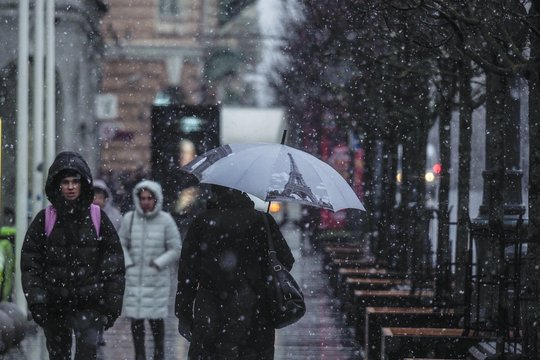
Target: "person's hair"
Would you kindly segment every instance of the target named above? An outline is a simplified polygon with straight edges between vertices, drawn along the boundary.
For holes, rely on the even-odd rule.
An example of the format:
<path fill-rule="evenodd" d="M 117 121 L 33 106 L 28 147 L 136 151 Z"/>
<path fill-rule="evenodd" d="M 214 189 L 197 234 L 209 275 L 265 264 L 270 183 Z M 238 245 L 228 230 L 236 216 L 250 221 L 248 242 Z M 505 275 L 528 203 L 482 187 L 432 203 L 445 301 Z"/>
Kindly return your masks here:
<path fill-rule="evenodd" d="M 94 187 L 94 194 L 101 194 L 105 197 L 103 198 L 108 198 L 108 192 L 105 190 L 99 187 Z"/>
<path fill-rule="evenodd" d="M 71 169 L 67 169 L 60 171 L 56 177 L 58 181 L 60 181 L 68 177 L 81 177 L 81 174 L 75 170 Z"/>
<path fill-rule="evenodd" d="M 140 196 L 143 191 L 147 191 L 151 193 L 153 198 L 156 198 L 156 194 L 151 190 L 147 188 L 143 188 L 145 187 L 141 188 L 140 188 L 137 193 L 137 197 L 140 198 Z"/>

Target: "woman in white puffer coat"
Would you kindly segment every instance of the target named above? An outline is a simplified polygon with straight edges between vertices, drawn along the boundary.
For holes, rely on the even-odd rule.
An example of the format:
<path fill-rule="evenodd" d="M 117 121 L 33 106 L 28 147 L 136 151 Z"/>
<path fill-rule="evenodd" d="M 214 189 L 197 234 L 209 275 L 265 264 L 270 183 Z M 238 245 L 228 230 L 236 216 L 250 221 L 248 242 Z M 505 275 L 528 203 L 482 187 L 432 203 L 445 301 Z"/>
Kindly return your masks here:
<path fill-rule="evenodd" d="M 162 360 L 164 356 L 164 318 L 168 315 L 171 281 L 170 266 L 178 261 L 181 250 L 181 243 L 180 234 L 175 222 L 169 213 L 162 211 L 163 201 L 162 187 L 154 181 L 144 180 L 136 185 L 133 191 L 135 211 L 127 212 L 123 219 L 119 234 L 124 251 L 126 270 L 126 290 L 125 290 L 123 315 L 131 319 L 131 327 L 135 348 L 135 360 L 146 360 L 144 341 L 145 334 L 144 320 L 148 318 L 154 338 L 155 347 L 153 360 Z"/>

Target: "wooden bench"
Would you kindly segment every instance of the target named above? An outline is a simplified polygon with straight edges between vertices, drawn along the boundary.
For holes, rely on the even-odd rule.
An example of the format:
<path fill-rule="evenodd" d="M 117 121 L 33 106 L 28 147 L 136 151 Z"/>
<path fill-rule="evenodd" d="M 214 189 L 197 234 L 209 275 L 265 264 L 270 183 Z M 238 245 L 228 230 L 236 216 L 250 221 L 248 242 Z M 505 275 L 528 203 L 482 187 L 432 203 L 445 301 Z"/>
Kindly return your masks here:
<path fill-rule="evenodd" d="M 365 314 L 364 331 L 359 334 L 360 340 L 364 342 L 364 348 L 367 360 L 380 359 L 381 335 L 381 329 L 384 327 L 446 327 L 457 327 L 460 316 L 456 314 L 451 310 L 441 311 L 432 307 L 366 307 Z"/>
<path fill-rule="evenodd" d="M 329 246 L 329 245 L 324 247 L 324 252 L 327 256 L 334 257 L 344 256 L 357 255 L 364 255 L 365 253 L 365 249 L 364 247 L 359 245 L 337 246 Z"/>
<path fill-rule="evenodd" d="M 379 307 L 383 306 L 392 307 L 412 307 L 431 306 L 433 298 L 433 291 L 429 290 L 425 290 L 421 292 L 412 293 L 408 290 L 355 290 L 353 300 L 351 304 L 344 307 L 349 321 L 355 324 L 357 334 L 363 333 L 365 317 L 365 309 L 368 307 Z"/>
<path fill-rule="evenodd" d="M 345 281 L 345 287 L 351 291 L 351 296 L 353 290 L 387 290 L 393 287 L 400 286 L 406 286 L 410 285 L 410 281 L 405 279 L 395 278 L 374 278 L 370 277 L 362 278 L 355 278 L 347 277 Z"/>
<path fill-rule="evenodd" d="M 355 267 L 338 267 L 335 276 L 330 276 L 330 282 L 336 294 L 339 294 L 345 286 L 345 280 L 350 277 L 351 278 L 396 278 L 399 276 L 395 273 L 391 273 L 387 270 L 382 268 L 368 267 L 363 267 L 359 268 Z"/>
<path fill-rule="evenodd" d="M 381 359 L 386 360 L 400 360 L 407 357 L 455 358 L 462 359 L 466 356 L 469 348 L 474 345 L 485 339 L 483 336 L 463 336 L 464 329 L 458 328 L 412 328 L 390 327 L 382 327 L 381 346 Z"/>
<path fill-rule="evenodd" d="M 375 267 L 375 261 L 370 258 L 361 257 L 363 258 L 345 259 L 332 259 L 328 264 L 324 266 L 324 270 L 328 275 L 331 280 L 330 281 L 337 284 L 337 279 L 339 275 L 339 269 L 344 268 L 352 268 L 363 269 L 373 267 Z"/>
<path fill-rule="evenodd" d="M 401 286 L 406 286 L 410 284 L 410 281 L 400 278 L 355 278 L 347 277 L 344 282 L 340 287 L 338 295 L 340 298 L 345 308 L 347 304 L 352 304 L 354 301 L 354 291 L 359 290 L 389 290 Z"/>
<path fill-rule="evenodd" d="M 339 268 L 338 272 L 340 276 L 344 278 L 349 277 L 370 277 L 393 278 L 403 278 L 405 275 L 402 273 L 391 271 L 381 267 L 366 267 L 362 268 L 354 267 L 344 267 Z"/>
<path fill-rule="evenodd" d="M 334 259 L 342 259 L 353 258 L 366 257 L 365 251 L 362 247 L 358 246 L 344 246 L 346 247 L 338 246 L 325 246 L 323 253 L 323 263 L 327 264 Z"/>
<path fill-rule="evenodd" d="M 344 267 L 358 268 L 373 267 L 376 265 L 374 259 L 366 257 L 356 257 L 354 258 L 336 258 L 331 260 L 327 267 L 329 271 L 335 270 L 335 273 L 337 273 L 339 268 Z"/>

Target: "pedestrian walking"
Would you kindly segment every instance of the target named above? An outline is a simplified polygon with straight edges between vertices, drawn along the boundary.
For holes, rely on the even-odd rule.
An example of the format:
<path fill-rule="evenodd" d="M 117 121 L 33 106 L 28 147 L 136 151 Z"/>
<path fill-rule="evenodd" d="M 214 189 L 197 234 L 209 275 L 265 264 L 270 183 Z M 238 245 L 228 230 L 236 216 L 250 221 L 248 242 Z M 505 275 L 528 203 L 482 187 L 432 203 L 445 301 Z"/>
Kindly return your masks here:
<path fill-rule="evenodd" d="M 113 199 L 112 194 L 109 188 L 105 182 L 100 179 L 96 179 L 93 183 L 94 195 L 93 204 L 97 205 L 105 212 L 115 228 L 117 232 L 121 226 L 122 216 L 120 211 L 113 203 Z M 98 336 L 98 345 L 101 346 L 107 345 L 104 338 L 103 329 L 100 329 Z"/>
<path fill-rule="evenodd" d="M 99 206 L 107 215 L 113 224 L 116 230 L 119 231 L 122 221 L 122 215 L 118 207 L 114 203 L 112 194 L 110 189 L 104 181 L 100 179 L 96 179 L 93 184 L 94 188 L 94 198 L 93 203 Z"/>
<path fill-rule="evenodd" d="M 92 175 L 86 161 L 77 152 L 65 151 L 58 154 L 48 171 L 45 192 L 52 205 L 37 214 L 27 231 L 22 248 L 21 259 L 22 285 L 30 311 L 37 324 L 43 328 L 50 360 L 71 360 L 72 336 L 74 332 L 76 341 L 75 360 L 96 359 L 98 330 L 112 326 L 121 312 L 125 280 L 125 274 L 123 253 L 116 230 L 106 214 L 92 203 L 93 197 Z"/>
<path fill-rule="evenodd" d="M 271 216 L 254 209 L 254 204 L 245 193 L 221 186 L 211 185 L 213 197 L 208 203 L 208 209 L 193 220 L 188 231 L 183 245 L 179 268 L 175 309 L 179 322 L 179 333 L 191 342 L 188 355 L 190 360 L 223 359 L 253 359 L 262 360 L 273 359 L 275 329 L 270 323 L 270 310 L 267 302 L 261 296 L 265 282 L 261 260 L 265 258 L 262 253 L 267 247 L 267 236 L 264 217 L 267 217 L 278 258 L 289 271 L 294 263 L 294 258 L 277 224 Z"/>
<path fill-rule="evenodd" d="M 178 229 L 172 217 L 169 213 L 162 211 L 163 201 L 162 187 L 154 181 L 143 180 L 133 188 L 134 210 L 127 213 L 124 217 L 119 233 L 125 256 L 126 274 L 126 288 L 123 315 L 131 319 L 131 328 L 135 349 L 135 360 L 146 360 L 145 345 L 145 319 L 148 319 L 154 340 L 154 360 L 164 360 L 164 319 L 168 314 L 171 283 L 170 265 L 177 263 L 181 249 L 181 241 Z"/>

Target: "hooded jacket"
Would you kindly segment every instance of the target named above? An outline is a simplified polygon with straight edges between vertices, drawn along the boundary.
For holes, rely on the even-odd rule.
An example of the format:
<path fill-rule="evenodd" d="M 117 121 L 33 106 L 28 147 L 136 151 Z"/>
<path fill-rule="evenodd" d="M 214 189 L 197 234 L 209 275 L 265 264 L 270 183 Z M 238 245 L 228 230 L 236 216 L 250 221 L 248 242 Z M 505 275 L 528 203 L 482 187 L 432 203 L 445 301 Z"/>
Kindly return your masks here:
<path fill-rule="evenodd" d="M 98 179 L 93 182 L 93 187 L 100 189 L 105 192 L 106 192 L 107 196 L 106 201 L 105 199 L 105 204 L 102 210 L 106 213 L 109 219 L 113 224 L 116 230 L 118 231 L 121 225 L 122 219 L 122 215 L 119 209 L 113 205 L 113 197 L 111 191 L 104 181 Z"/>
<path fill-rule="evenodd" d="M 189 228 L 183 245 L 180 263 L 176 300 L 176 314 L 179 319 L 179 328 L 181 332 L 191 331 L 190 358 L 197 359 L 217 358 L 222 359 L 266 359 L 273 353 L 274 335 L 274 328 L 268 325 L 270 316 L 268 306 L 263 299 L 258 300 L 257 296 L 261 294 L 264 286 L 261 259 L 267 246 L 267 234 L 263 215 L 268 218 L 272 237 L 278 258 L 286 268 L 290 269 L 294 262 L 294 258 L 274 219 L 270 216 L 255 210 L 253 203 L 246 194 L 232 190 L 221 193 L 208 204 L 209 209 L 195 218 Z"/>
<path fill-rule="evenodd" d="M 135 319 L 156 319 L 165 318 L 168 314 L 171 281 L 170 276 L 170 265 L 176 263 L 180 255 L 181 247 L 180 233 L 172 217 L 169 213 L 162 211 L 163 201 L 162 187 L 154 181 L 144 180 L 136 185 L 133 191 L 133 195 L 135 211 L 131 211 L 125 214 L 119 233 L 125 256 L 126 276 L 126 289 L 123 316 Z M 156 205 L 152 211 L 144 213 L 140 205 L 139 194 L 142 189 L 150 191 L 156 199 Z"/>
<path fill-rule="evenodd" d="M 110 327 L 120 314 L 125 282 L 125 275 L 123 254 L 117 234 L 112 224 L 102 210 L 100 231 L 97 235 L 90 216 L 90 205 L 93 199 L 92 175 L 86 162 L 78 153 L 66 151 L 58 154 L 55 160 L 49 169 L 45 190 L 47 197 L 57 211 L 57 219 L 48 238 L 45 234 L 45 210 L 40 211 L 33 220 L 26 234 L 21 253 L 22 286 L 30 309 L 37 320 L 42 322 L 60 315 L 80 311 L 92 310 L 106 317 L 106 327 Z M 61 195 L 60 182 L 66 170 L 78 173 L 81 177 L 81 194 L 75 201 L 68 201 Z"/>

